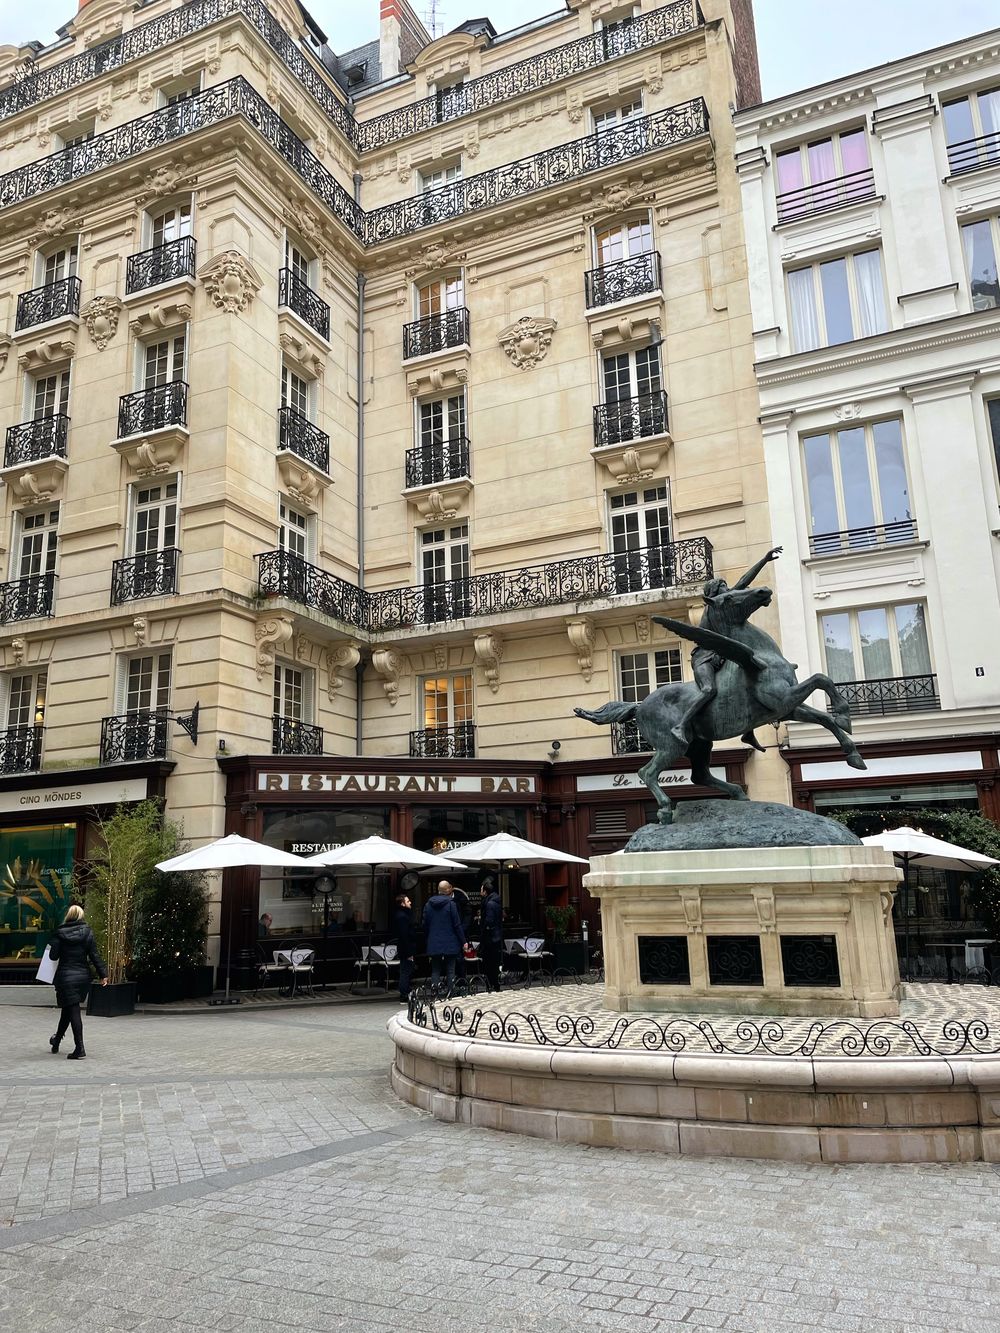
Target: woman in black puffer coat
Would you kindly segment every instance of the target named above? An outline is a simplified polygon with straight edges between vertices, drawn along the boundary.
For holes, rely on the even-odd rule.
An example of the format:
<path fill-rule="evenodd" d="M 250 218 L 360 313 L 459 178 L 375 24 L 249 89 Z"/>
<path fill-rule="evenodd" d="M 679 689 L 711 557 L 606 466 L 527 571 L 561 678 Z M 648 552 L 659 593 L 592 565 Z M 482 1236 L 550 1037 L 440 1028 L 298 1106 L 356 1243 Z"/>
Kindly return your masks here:
<path fill-rule="evenodd" d="M 50 942 L 50 957 L 58 963 L 55 979 L 56 1000 L 61 1009 L 60 1020 L 55 1035 L 49 1039 L 52 1053 L 57 1053 L 60 1043 L 68 1028 L 72 1028 L 75 1046 L 67 1059 L 77 1059 L 85 1057 L 81 1011 L 80 1006 L 86 999 L 91 982 L 90 963 L 97 969 L 102 985 L 107 985 L 107 969 L 97 950 L 94 933 L 85 920 L 83 910 L 78 904 L 70 907 L 61 926 L 57 928 Z"/>

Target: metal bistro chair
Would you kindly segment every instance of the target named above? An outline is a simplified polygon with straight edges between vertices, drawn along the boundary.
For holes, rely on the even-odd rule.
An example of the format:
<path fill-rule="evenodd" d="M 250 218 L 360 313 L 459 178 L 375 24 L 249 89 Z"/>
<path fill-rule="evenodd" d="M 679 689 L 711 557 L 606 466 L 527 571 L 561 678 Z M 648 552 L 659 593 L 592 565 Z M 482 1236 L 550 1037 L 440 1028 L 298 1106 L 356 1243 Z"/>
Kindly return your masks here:
<path fill-rule="evenodd" d="M 275 984 L 280 986 L 280 978 L 288 969 L 288 963 L 279 960 L 281 951 L 274 951 L 269 955 L 259 943 L 256 949 L 257 954 L 256 979 L 252 995 L 256 996 L 259 992 L 266 990 L 269 978 L 273 977 L 277 979 Z"/>
<path fill-rule="evenodd" d="M 533 960 L 537 963 L 536 974 L 546 969 L 546 964 L 544 960 L 554 958 L 553 952 L 545 948 L 545 939 L 540 937 L 529 937 L 524 940 L 524 948 L 529 974 L 531 970 L 531 965 Z M 550 963 L 547 970 L 551 970 Z"/>
<path fill-rule="evenodd" d="M 285 971 L 291 975 L 287 994 L 294 999 L 297 989 L 301 989 L 314 998 L 315 993 L 313 984 L 315 955 L 314 950 L 301 947 L 292 947 L 285 950 L 277 951 L 275 955 L 276 961 L 280 958 L 285 961 Z"/>
<path fill-rule="evenodd" d="M 366 975 L 366 987 L 370 990 L 372 969 L 385 968 L 385 988 L 388 993 L 392 969 L 399 970 L 398 947 L 394 942 L 380 945 L 361 946 L 361 956 L 355 963 L 355 978 L 350 990 L 354 991 L 363 971 Z"/>

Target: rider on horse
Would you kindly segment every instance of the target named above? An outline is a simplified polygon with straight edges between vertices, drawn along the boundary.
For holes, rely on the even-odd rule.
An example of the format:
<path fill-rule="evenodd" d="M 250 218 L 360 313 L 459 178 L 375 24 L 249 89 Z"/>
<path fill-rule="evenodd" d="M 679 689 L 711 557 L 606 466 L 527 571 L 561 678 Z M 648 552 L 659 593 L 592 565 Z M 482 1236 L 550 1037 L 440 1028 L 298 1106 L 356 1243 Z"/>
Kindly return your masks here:
<path fill-rule="evenodd" d="M 724 659 L 713 650 L 699 645 L 694 648 L 691 657 L 694 678 L 699 692 L 672 730 L 673 737 L 686 745 L 691 741 L 690 725 L 695 717 L 717 696 L 716 675 L 724 664 Z M 732 625 L 728 606 L 731 590 L 725 579 L 717 578 L 706 582 L 703 591 L 705 609 L 700 622 L 702 628 L 727 636 L 731 633 Z M 735 590 L 746 589 L 769 562 L 776 560 L 783 550 L 780 546 L 771 550 L 744 573 L 734 586 Z M 750 731 L 740 738 L 757 749 L 762 749 Z"/>

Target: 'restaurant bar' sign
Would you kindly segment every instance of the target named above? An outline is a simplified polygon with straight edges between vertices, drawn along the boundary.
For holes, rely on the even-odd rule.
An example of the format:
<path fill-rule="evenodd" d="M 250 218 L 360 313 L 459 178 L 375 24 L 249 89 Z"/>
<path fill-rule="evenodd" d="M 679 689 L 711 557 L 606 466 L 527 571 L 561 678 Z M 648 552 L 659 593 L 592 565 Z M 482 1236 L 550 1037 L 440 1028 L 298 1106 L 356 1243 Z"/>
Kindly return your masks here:
<path fill-rule="evenodd" d="M 258 776 L 258 792 L 292 792 L 306 794 L 348 793 L 408 795 L 445 794 L 528 795 L 535 791 L 535 779 L 529 776 L 487 775 L 380 774 L 282 773 L 261 772 Z"/>

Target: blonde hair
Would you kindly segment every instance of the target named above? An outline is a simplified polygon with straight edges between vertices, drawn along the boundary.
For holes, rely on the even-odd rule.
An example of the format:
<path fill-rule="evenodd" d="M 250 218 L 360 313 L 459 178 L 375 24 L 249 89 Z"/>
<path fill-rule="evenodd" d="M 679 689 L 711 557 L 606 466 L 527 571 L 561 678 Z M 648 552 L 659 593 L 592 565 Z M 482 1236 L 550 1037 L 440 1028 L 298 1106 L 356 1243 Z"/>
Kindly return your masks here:
<path fill-rule="evenodd" d="M 64 918 L 63 924 L 76 923 L 84 918 L 84 910 L 78 903 L 70 906 Z"/>

